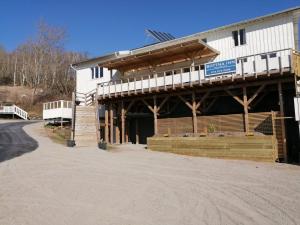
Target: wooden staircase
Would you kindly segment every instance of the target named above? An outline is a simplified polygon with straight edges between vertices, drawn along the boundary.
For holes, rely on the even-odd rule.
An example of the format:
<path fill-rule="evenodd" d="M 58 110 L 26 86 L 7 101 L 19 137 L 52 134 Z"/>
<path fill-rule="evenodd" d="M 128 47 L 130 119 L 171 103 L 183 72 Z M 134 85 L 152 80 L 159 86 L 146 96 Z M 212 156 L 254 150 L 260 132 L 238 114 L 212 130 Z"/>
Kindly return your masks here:
<path fill-rule="evenodd" d="M 83 105 L 85 106 L 78 106 L 76 107 L 75 126 L 75 134 L 74 139 L 77 147 L 93 146 L 97 146 L 97 132 L 96 128 L 97 124 L 96 120 L 95 107 L 94 105 L 87 105 L 89 106 Z"/>

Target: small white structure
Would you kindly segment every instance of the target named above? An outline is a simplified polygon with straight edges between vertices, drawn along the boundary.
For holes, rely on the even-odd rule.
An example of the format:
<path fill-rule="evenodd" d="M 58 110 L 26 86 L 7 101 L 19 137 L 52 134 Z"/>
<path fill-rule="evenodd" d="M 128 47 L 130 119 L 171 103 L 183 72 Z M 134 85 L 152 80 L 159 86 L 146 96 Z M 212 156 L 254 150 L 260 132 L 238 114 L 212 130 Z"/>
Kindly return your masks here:
<path fill-rule="evenodd" d="M 62 121 L 71 120 L 72 118 L 72 103 L 71 101 L 59 100 L 57 101 L 43 103 L 43 120 L 55 120 Z"/>
<path fill-rule="evenodd" d="M 25 120 L 28 120 L 28 113 L 24 110 L 14 104 L 10 105 L 0 105 L 0 114 L 5 115 L 10 115 L 15 116 L 15 115 Z"/>

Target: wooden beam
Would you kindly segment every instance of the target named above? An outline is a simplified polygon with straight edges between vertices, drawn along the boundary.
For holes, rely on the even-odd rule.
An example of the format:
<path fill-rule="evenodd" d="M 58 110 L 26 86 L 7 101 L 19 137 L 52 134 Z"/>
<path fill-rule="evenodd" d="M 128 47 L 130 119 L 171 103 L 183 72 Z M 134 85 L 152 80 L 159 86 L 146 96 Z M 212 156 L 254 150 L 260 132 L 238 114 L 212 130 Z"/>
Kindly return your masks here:
<path fill-rule="evenodd" d="M 278 82 L 278 89 L 279 99 L 280 111 L 280 115 L 281 119 L 280 119 L 282 131 L 283 146 L 283 150 L 284 160 L 286 163 L 288 159 L 287 156 L 286 137 L 285 124 L 284 119 L 284 101 L 282 91 L 282 86 L 281 82 Z"/>
<path fill-rule="evenodd" d="M 124 101 L 122 101 L 121 104 L 121 143 L 124 144 L 125 142 L 125 112 L 124 105 Z"/>
<path fill-rule="evenodd" d="M 208 112 L 209 110 L 214 104 L 218 98 L 219 97 L 217 97 L 213 98 L 213 99 L 209 104 L 209 105 L 205 107 L 203 111 Z"/>
<path fill-rule="evenodd" d="M 116 144 L 120 144 L 120 124 L 118 118 L 117 121 L 115 132 L 117 133 L 115 133 L 116 139 Z M 120 106 L 118 103 L 116 111 L 117 112 L 116 115 L 119 119 L 120 111 Z"/>
<path fill-rule="evenodd" d="M 171 96 L 166 96 L 157 109 L 157 112 L 159 112 L 163 106 L 167 101 L 170 97 Z"/>
<path fill-rule="evenodd" d="M 108 143 L 109 141 L 109 128 L 108 126 L 109 122 L 109 118 L 108 118 L 109 116 L 108 107 L 109 106 L 105 105 L 105 142 Z"/>
<path fill-rule="evenodd" d="M 210 94 L 210 91 L 206 92 L 199 102 L 196 104 L 196 108 L 197 110 L 204 101 Z"/>
<path fill-rule="evenodd" d="M 193 122 L 193 132 L 196 133 L 197 133 L 197 119 L 196 104 L 195 93 L 193 90 L 192 95 L 192 106 Z"/>
<path fill-rule="evenodd" d="M 243 87 L 243 98 L 244 114 L 245 130 L 246 134 L 249 134 L 249 120 L 248 107 L 247 92 L 246 87 Z"/>
<path fill-rule="evenodd" d="M 125 143 L 128 143 L 129 141 L 129 121 L 126 121 L 125 119 Z"/>
<path fill-rule="evenodd" d="M 111 102 L 110 107 L 110 143 L 113 144 L 114 137 L 114 133 L 113 130 L 114 132 L 113 125 L 113 106 Z"/>
<path fill-rule="evenodd" d="M 148 103 L 143 99 L 140 100 L 148 107 L 148 108 L 153 114 L 154 112 L 154 108 Z"/>
<path fill-rule="evenodd" d="M 132 99 L 134 100 L 131 100 L 126 110 L 125 109 L 125 114 L 129 111 L 136 101 L 137 100 Z"/>
<path fill-rule="evenodd" d="M 231 96 L 238 102 L 242 105 L 244 106 L 244 101 L 241 100 L 238 96 L 233 94 L 230 90 L 226 89 L 225 88 L 225 92 L 229 94 Z"/>
<path fill-rule="evenodd" d="M 158 110 L 157 107 L 157 100 L 156 96 L 153 96 L 154 106 L 153 112 L 154 120 L 154 134 L 156 135 L 158 134 L 158 130 L 157 115 Z"/>
<path fill-rule="evenodd" d="M 262 101 L 265 96 L 266 96 L 266 92 L 264 92 L 252 105 L 251 107 L 253 108 L 256 107 L 257 104 Z"/>
<path fill-rule="evenodd" d="M 138 119 L 135 119 L 135 126 L 136 140 L 136 144 L 139 144 L 139 131 L 138 133 L 139 129 L 138 124 Z"/>
<path fill-rule="evenodd" d="M 177 94 L 176 96 L 180 97 L 178 98 L 180 99 L 192 110 L 193 110 L 193 106 L 183 97 L 181 95 Z"/>
<path fill-rule="evenodd" d="M 267 85 L 264 84 L 262 85 L 261 85 L 253 95 L 248 101 L 248 105 L 252 104 L 251 103 L 258 95 L 265 87 Z"/>
<path fill-rule="evenodd" d="M 181 101 L 176 101 L 176 102 L 169 111 L 169 113 L 171 113 L 176 109 L 180 102 Z"/>

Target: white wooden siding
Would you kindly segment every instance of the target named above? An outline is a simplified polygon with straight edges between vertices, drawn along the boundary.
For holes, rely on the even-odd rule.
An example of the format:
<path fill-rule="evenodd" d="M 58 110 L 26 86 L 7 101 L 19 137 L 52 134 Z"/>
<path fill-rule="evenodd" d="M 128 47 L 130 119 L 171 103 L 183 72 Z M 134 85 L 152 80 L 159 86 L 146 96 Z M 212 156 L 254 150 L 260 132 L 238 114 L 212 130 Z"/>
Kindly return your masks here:
<path fill-rule="evenodd" d="M 248 26 L 241 26 L 233 27 L 218 31 L 207 33 L 208 34 L 202 33 L 200 36 L 207 39 L 207 44 L 220 51 L 220 55 L 213 61 L 218 61 L 235 58 L 267 52 L 282 50 L 282 49 L 295 48 L 294 34 L 293 23 L 293 19 L 292 15 L 288 16 L 283 16 L 279 18 L 266 20 L 247 25 Z M 244 27 L 246 31 L 246 44 L 239 46 L 234 46 L 232 35 L 233 30 L 243 29 Z"/>
<path fill-rule="evenodd" d="M 253 60 L 257 61 L 258 65 L 262 64 L 262 67 L 265 66 L 265 62 L 260 60 L 260 55 L 256 56 L 252 60 L 251 56 L 268 52 L 279 51 L 281 52 L 276 56 L 282 57 L 283 63 L 287 64 L 290 51 L 281 51 L 279 50 L 291 49 L 295 49 L 294 24 L 294 18 L 292 13 L 271 17 L 242 25 L 231 26 L 231 27 L 220 30 L 205 32 L 197 34 L 200 39 L 207 38 L 207 44 L 219 51 L 221 53 L 212 61 L 219 61 L 248 56 L 250 57 L 247 63 L 244 64 L 246 71 L 249 66 L 249 73 L 253 70 L 252 66 Z M 90 68 L 77 70 L 77 92 L 86 93 L 96 88 L 98 83 L 105 83 L 110 81 L 110 71 L 104 68 L 104 74 L 103 78 L 95 79 L 91 79 L 91 72 Z M 234 46 L 234 42 L 232 36 L 232 31 L 241 29 L 245 29 L 246 33 L 246 45 Z M 141 74 L 132 74 L 135 76 L 139 77 L 143 75 L 148 75 L 148 71 L 143 70 L 139 72 Z M 113 80 L 117 80 L 118 73 L 114 72 L 113 76 Z M 183 67 L 181 64 L 175 64 L 173 69 Z M 166 70 L 168 66 L 156 69 L 160 72 L 159 70 Z M 274 59 L 269 59 L 271 63 L 279 58 Z M 188 64 L 188 61 L 182 64 Z M 126 85 L 124 83 L 124 89 Z"/>

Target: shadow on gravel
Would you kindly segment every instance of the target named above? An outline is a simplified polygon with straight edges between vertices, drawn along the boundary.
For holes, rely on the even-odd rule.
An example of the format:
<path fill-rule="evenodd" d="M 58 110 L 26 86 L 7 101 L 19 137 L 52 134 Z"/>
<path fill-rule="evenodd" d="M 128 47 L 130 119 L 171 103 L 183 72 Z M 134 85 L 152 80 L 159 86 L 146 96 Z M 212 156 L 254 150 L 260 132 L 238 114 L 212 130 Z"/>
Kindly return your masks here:
<path fill-rule="evenodd" d="M 11 122 L 0 124 L 0 162 L 2 162 L 6 160 L 9 160 L 15 157 L 17 157 L 34 150 L 38 147 L 38 142 L 28 135 L 23 129 L 24 126 L 35 122 L 29 122 L 25 121 L 23 122 Z"/>

